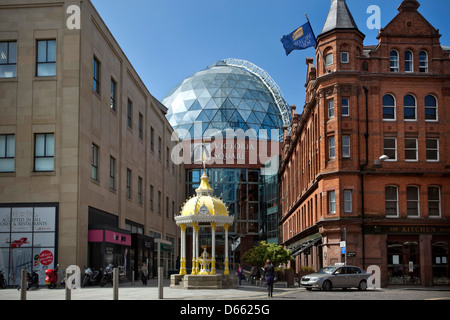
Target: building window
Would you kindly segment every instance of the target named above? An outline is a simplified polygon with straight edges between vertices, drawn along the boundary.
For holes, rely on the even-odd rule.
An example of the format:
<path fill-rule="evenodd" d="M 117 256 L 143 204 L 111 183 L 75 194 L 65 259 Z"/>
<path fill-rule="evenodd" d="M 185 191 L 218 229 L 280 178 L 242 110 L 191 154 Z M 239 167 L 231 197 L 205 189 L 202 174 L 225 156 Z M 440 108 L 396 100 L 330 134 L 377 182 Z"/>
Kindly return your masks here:
<path fill-rule="evenodd" d="M 336 213 L 336 208 L 335 195 L 335 191 L 328 191 L 328 212 L 329 214 Z"/>
<path fill-rule="evenodd" d="M 352 190 L 344 190 L 344 212 L 347 213 L 351 213 L 352 211 Z"/>
<path fill-rule="evenodd" d="M 143 203 L 143 181 L 142 177 L 138 177 L 138 203 L 141 204 Z"/>
<path fill-rule="evenodd" d="M 165 209 L 166 213 L 166 218 L 169 218 L 169 199 L 170 198 L 166 197 L 166 211 Z"/>
<path fill-rule="evenodd" d="M 350 158 L 350 153 L 351 149 L 350 144 L 350 136 L 348 135 L 343 135 L 342 138 L 343 157 L 344 158 Z"/>
<path fill-rule="evenodd" d="M 94 56 L 93 63 L 93 91 L 97 93 L 98 95 L 100 92 L 100 62 Z"/>
<path fill-rule="evenodd" d="M 168 147 L 166 149 L 166 165 L 168 169 L 169 167 L 170 151 Z"/>
<path fill-rule="evenodd" d="M 428 73 L 428 55 L 426 51 L 420 51 L 419 56 L 419 72 L 424 73 Z"/>
<path fill-rule="evenodd" d="M 415 186 L 408 186 L 407 189 L 407 216 L 410 217 L 419 217 L 420 213 L 419 212 L 419 188 Z"/>
<path fill-rule="evenodd" d="M 347 52 L 341 52 L 341 63 L 349 63 L 349 53 Z"/>
<path fill-rule="evenodd" d="M 329 159 L 335 159 L 335 137 L 329 137 L 328 141 L 329 143 Z"/>
<path fill-rule="evenodd" d="M 12 41 L 10 42 L 0 42 L 0 78 L 15 78 L 17 75 L 17 41 Z"/>
<path fill-rule="evenodd" d="M 115 79 L 111 79 L 111 83 L 110 102 L 110 109 L 114 111 L 116 111 L 116 101 L 117 87 L 117 83 L 113 80 Z"/>
<path fill-rule="evenodd" d="M 154 189 L 153 185 L 150 185 L 150 209 L 153 210 L 154 210 Z"/>
<path fill-rule="evenodd" d="M 413 58 L 413 53 L 411 51 L 407 50 L 406 52 L 405 50 L 405 72 L 413 72 L 414 65 Z"/>
<path fill-rule="evenodd" d="M 131 199 L 131 192 L 132 194 L 131 186 L 132 180 L 131 182 L 132 176 L 132 172 L 131 170 L 127 168 L 126 183 L 126 192 L 127 198 Z"/>
<path fill-rule="evenodd" d="M 127 124 L 128 128 L 132 129 L 132 120 L 133 104 L 131 100 L 129 99 L 128 98 L 127 107 Z"/>
<path fill-rule="evenodd" d="M 98 156 L 99 158 L 99 148 L 97 145 L 93 144 L 92 145 L 92 154 L 91 173 L 91 178 L 96 181 L 100 180 L 99 179 L 98 171 L 99 161 Z"/>
<path fill-rule="evenodd" d="M 395 186 L 386 186 L 385 191 L 385 207 L 386 217 L 398 217 L 398 188 Z"/>
<path fill-rule="evenodd" d="M 154 129 L 155 128 L 151 127 L 150 134 L 150 145 L 151 151 L 155 152 L 154 151 Z"/>
<path fill-rule="evenodd" d="M 429 161 L 439 161 L 439 139 L 426 139 L 426 160 Z"/>
<path fill-rule="evenodd" d="M 158 200 L 157 198 L 158 204 L 158 214 L 161 215 L 161 198 L 162 194 L 161 196 L 161 191 L 158 191 Z"/>
<path fill-rule="evenodd" d="M 422 245 L 419 240 L 419 236 L 414 236 L 404 239 L 393 239 L 388 236 L 387 247 L 387 275 L 388 284 L 401 285 L 416 285 L 421 283 L 421 268 L 420 255 Z M 431 266 L 426 268 L 432 271 Z"/>
<path fill-rule="evenodd" d="M 428 211 L 429 217 L 440 217 L 441 213 L 440 196 L 440 188 L 437 186 L 431 186 L 429 187 L 428 188 Z"/>
<path fill-rule="evenodd" d="M 334 118 L 334 100 L 329 100 L 328 103 L 328 117 L 329 119 Z"/>
<path fill-rule="evenodd" d="M 143 116 L 140 112 L 139 115 L 139 139 L 143 140 Z"/>
<path fill-rule="evenodd" d="M 450 248 L 448 238 L 444 241 L 438 241 L 442 239 L 433 239 L 431 244 L 432 250 L 432 263 L 433 285 L 450 285 L 450 265 L 448 261 Z"/>
<path fill-rule="evenodd" d="M 390 72 L 399 72 L 399 55 L 397 51 L 396 50 L 392 50 L 390 53 Z"/>
<path fill-rule="evenodd" d="M 415 138 L 405 138 L 405 161 L 416 161 L 418 160 L 417 139 Z"/>
<path fill-rule="evenodd" d="M 15 172 L 15 134 L 2 134 L 0 137 L 0 172 Z"/>
<path fill-rule="evenodd" d="M 348 117 L 349 115 L 349 98 L 343 98 L 341 101 L 341 112 L 342 116 Z"/>
<path fill-rule="evenodd" d="M 160 161 L 162 158 L 162 140 L 160 136 L 158 139 L 158 155 Z"/>
<path fill-rule="evenodd" d="M 176 218 L 175 217 L 175 203 L 176 202 L 172 201 L 172 219 Z"/>
<path fill-rule="evenodd" d="M 332 54 L 328 54 L 326 57 L 326 67 L 328 67 L 332 65 L 333 63 L 333 54 L 331 53 Z"/>
<path fill-rule="evenodd" d="M 367 61 L 364 61 L 362 64 L 362 70 L 366 72 L 370 71 L 369 70 L 369 65 Z"/>
<path fill-rule="evenodd" d="M 110 159 L 110 170 L 109 185 L 110 189 L 115 190 L 116 190 L 115 176 L 116 168 L 116 160 L 115 158 L 111 156 Z"/>
<path fill-rule="evenodd" d="M 396 161 L 397 159 L 397 139 L 395 138 L 384 138 L 384 155 L 388 156 L 390 158 L 385 161 Z"/>
<path fill-rule="evenodd" d="M 386 120 L 395 120 L 396 118 L 396 105 L 395 100 L 393 96 L 389 94 L 386 94 L 383 98 L 383 119 Z"/>
<path fill-rule="evenodd" d="M 432 121 L 436 121 L 438 117 L 437 116 L 437 100 L 434 96 L 430 95 L 427 95 L 425 98 L 425 119 L 428 120 Z"/>
<path fill-rule="evenodd" d="M 404 97 L 404 119 L 407 120 L 416 120 L 416 107 L 417 109 L 416 101 L 415 97 L 409 94 Z"/>
<path fill-rule="evenodd" d="M 35 205 L 28 203 L 26 205 L 22 204 L 15 205 L 13 204 L 3 205 L 0 209 L 0 234 L 1 240 L 0 245 L 1 265 L 1 269 L 5 276 L 6 284 L 12 285 L 17 284 L 18 276 L 23 269 L 34 270 L 39 274 L 40 284 L 45 278 L 43 269 L 51 268 L 56 265 L 55 258 L 58 251 L 58 235 L 64 237 L 65 231 L 58 223 L 58 217 L 60 208 L 65 206 L 58 207 L 58 204 L 50 204 L 40 203 Z M 46 256 L 54 260 L 46 259 L 50 264 L 49 266 L 39 263 L 39 257 L 41 252 L 47 252 Z M 45 200 L 36 198 L 35 202 L 45 202 Z M 43 189 L 47 186 L 41 185 L 40 187 Z M 17 277 L 15 283 L 13 277 Z M 48 190 L 42 190 L 43 192 L 47 191 L 48 196 Z M 21 201 L 26 202 L 23 198 Z"/>
<path fill-rule="evenodd" d="M 56 76 L 56 40 L 38 40 L 37 43 L 37 58 L 36 75 L 39 77 Z"/>
<path fill-rule="evenodd" d="M 34 172 L 49 172 L 54 171 L 54 156 L 55 152 L 54 148 L 55 144 L 54 139 L 54 133 L 47 133 L 43 134 L 35 134 L 35 144 L 34 167 Z"/>

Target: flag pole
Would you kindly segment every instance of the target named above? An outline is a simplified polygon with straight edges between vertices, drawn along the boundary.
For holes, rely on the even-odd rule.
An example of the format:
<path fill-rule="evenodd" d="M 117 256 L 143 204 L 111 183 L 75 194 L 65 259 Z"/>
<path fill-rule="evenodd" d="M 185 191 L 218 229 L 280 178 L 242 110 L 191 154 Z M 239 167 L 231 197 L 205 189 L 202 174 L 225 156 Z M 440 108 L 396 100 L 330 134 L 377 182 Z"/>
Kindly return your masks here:
<path fill-rule="evenodd" d="M 312 27 L 310 23 L 309 19 L 307 15 L 307 13 L 305 13 L 305 16 L 310 26 L 312 32 L 317 44 L 316 47 L 316 48 L 319 52 L 321 58 L 323 62 L 325 71 L 327 73 L 326 63 L 321 50 L 318 44 L 317 39 L 315 35 Z"/>

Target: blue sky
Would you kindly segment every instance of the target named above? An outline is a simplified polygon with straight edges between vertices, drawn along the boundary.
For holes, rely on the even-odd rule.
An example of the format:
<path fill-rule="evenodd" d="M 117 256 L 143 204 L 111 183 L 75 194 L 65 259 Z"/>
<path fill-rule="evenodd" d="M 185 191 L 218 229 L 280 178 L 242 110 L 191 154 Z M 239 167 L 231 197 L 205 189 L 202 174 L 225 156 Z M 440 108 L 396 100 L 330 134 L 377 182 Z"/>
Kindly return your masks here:
<path fill-rule="evenodd" d="M 294 52 L 286 56 L 280 39 L 306 22 L 305 13 L 307 13 L 316 36 L 320 34 L 326 19 L 331 0 L 130 0 L 91 0 L 106 24 L 153 96 L 161 101 L 172 88 L 185 78 L 221 59 L 232 58 L 247 60 L 266 70 L 281 88 L 288 104 L 295 104 L 300 112 L 303 108 L 305 96 L 306 58 L 315 56 L 314 48 Z M 381 28 L 395 17 L 401 0 L 347 0 L 347 4 L 361 32 L 366 35 L 365 45 L 376 45 L 378 30 L 369 30 L 366 23 L 370 15 L 365 12 L 370 5 L 378 5 L 381 10 Z M 421 5 L 419 12 L 442 34 L 441 44 L 450 46 L 450 24 L 448 16 L 450 12 L 450 0 L 418 0 Z"/>

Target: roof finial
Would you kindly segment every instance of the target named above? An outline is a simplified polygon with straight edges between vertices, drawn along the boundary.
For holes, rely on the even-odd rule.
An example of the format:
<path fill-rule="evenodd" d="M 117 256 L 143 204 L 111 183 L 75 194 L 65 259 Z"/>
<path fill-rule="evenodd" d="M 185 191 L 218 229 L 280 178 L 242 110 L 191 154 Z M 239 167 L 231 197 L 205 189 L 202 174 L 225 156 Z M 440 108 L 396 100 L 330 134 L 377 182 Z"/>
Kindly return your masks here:
<path fill-rule="evenodd" d="M 207 163 L 210 159 L 207 154 L 207 149 L 205 141 L 203 139 L 202 146 L 202 151 L 203 149 L 202 156 L 202 161 L 203 165 L 204 173 L 206 173 L 206 165 Z"/>
<path fill-rule="evenodd" d="M 400 5 L 398 9 L 399 13 L 400 12 L 407 10 L 416 10 L 420 7 L 420 3 L 418 1 L 414 0 L 404 0 Z"/>

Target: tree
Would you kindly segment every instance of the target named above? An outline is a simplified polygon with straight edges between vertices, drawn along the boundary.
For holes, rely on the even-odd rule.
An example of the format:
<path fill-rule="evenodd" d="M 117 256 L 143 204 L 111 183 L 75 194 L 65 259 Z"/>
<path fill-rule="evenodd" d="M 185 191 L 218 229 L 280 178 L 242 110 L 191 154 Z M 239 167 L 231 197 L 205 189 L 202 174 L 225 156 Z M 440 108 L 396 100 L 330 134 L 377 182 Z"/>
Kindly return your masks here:
<path fill-rule="evenodd" d="M 274 265 L 283 264 L 288 262 L 292 259 L 291 252 L 285 249 L 283 246 L 271 243 L 267 243 L 266 241 L 261 241 L 258 246 L 256 246 L 249 250 L 243 255 L 242 260 L 243 262 L 254 266 L 261 267 L 265 265 L 266 260 L 270 259 Z"/>

